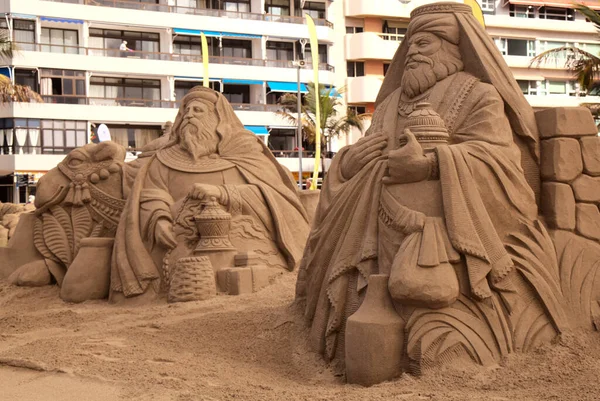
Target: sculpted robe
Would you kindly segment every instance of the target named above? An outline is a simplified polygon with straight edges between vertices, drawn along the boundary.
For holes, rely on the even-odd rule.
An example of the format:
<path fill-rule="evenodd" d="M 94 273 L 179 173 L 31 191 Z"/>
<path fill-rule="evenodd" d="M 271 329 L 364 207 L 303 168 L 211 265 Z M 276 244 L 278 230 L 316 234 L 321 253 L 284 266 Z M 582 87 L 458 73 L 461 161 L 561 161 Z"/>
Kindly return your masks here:
<path fill-rule="evenodd" d="M 220 131 L 221 140 L 217 154 L 195 161 L 177 145 L 171 145 L 157 151 L 141 168 L 136 178 L 118 229 L 113 256 L 111 279 L 111 290 L 130 296 L 142 294 L 152 282 L 157 292 L 160 286 L 162 259 L 166 250 L 154 243 L 154 232 L 158 219 L 164 218 L 174 223 L 194 183 L 204 183 L 223 187 L 231 214 L 250 216 L 256 229 L 265 233 L 278 251 L 275 259 L 279 259 L 282 266 L 292 270 L 300 258 L 309 229 L 306 213 L 297 196 L 294 183 L 260 141 L 252 134 L 240 127 Z"/>
<path fill-rule="evenodd" d="M 538 214 L 534 194 L 524 177 L 519 149 L 514 142 L 511 127 L 504 111 L 504 102 L 494 87 L 479 81 L 468 73 L 457 73 L 437 83 L 427 100 L 444 120 L 450 135 L 450 143 L 436 148 L 438 161 L 443 224 L 450 242 L 449 249 L 462 255 L 463 264 L 457 273 L 463 294 L 479 302 L 485 302 L 501 310 L 499 302 L 503 300 L 510 311 L 513 284 L 508 277 L 513 270 L 513 263 L 504 246 L 509 240 L 508 235 L 522 230 L 522 224 L 534 220 Z M 382 229 L 383 222 L 380 217 L 381 197 L 384 186 L 381 181 L 386 173 L 386 155 L 371 162 L 349 181 L 341 175 L 340 164 L 349 149 L 345 148 L 336 155 L 326 179 L 315 219 L 318 223 L 311 232 L 300 268 L 296 297 L 306 300 L 305 315 L 311 323 L 311 340 L 314 346 L 329 359 L 343 359 L 343 333 L 345 321 L 360 306 L 369 274 L 379 273 L 385 258 L 397 251 L 402 240 L 400 233 L 392 234 Z M 397 88 L 376 109 L 368 135 L 387 135 L 391 138 L 402 133 L 405 120 L 411 106 L 401 102 L 401 91 Z M 425 204 L 429 201 L 415 193 L 405 197 Z M 502 350 L 512 347 L 506 339 L 497 339 Z M 386 249 L 379 249 L 384 240 Z M 494 292 L 502 294 L 499 299 Z"/>

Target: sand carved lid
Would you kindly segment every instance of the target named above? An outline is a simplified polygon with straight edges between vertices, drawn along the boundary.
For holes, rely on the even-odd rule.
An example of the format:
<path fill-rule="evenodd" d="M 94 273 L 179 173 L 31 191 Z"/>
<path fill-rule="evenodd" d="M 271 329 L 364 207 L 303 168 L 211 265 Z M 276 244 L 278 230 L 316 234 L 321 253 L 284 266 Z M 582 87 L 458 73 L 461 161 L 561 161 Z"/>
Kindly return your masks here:
<path fill-rule="evenodd" d="M 405 126 L 407 128 L 414 134 L 418 142 L 423 143 L 433 143 L 437 144 L 442 143 L 447 143 L 449 139 L 449 135 L 444 121 L 438 113 L 433 109 L 429 103 L 422 102 L 418 104 L 413 112 L 408 117 Z M 405 144 L 406 140 L 400 142 L 400 144 Z"/>

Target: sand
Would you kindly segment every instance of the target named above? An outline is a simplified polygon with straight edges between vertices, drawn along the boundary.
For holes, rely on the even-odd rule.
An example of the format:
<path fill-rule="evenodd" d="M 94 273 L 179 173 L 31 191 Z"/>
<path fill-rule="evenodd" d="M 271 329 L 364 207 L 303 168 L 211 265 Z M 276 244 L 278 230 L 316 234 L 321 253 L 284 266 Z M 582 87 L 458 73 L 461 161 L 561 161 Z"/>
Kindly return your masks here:
<path fill-rule="evenodd" d="M 557 341 L 526 355 L 515 353 L 494 368 L 486 368 L 465 364 L 447 367 L 419 378 L 405 375 L 394 381 L 367 388 L 343 384 L 342 377 L 336 377 L 318 355 L 310 352 L 305 340 L 306 330 L 297 307 L 293 306 L 295 275 L 289 274 L 282 277 L 273 285 L 257 293 L 240 296 L 219 296 L 208 301 L 174 304 L 158 304 L 136 307 L 121 307 L 98 301 L 74 305 L 59 300 L 57 287 L 19 288 L 0 280 L 0 401 L 38 401 L 155 400 L 159 401 L 232 400 L 592 400 L 600 399 L 600 333 L 563 335 Z"/>

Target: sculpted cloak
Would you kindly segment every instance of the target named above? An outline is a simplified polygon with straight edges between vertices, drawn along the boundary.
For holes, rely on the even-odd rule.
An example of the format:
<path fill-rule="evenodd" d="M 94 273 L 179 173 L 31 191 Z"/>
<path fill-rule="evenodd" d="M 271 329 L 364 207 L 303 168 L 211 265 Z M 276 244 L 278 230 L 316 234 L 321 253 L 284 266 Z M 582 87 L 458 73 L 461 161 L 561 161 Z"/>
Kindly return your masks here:
<path fill-rule="evenodd" d="M 450 243 L 447 249 L 462 256 L 462 268 L 457 269 L 462 295 L 457 304 L 471 305 L 493 327 L 489 348 L 494 356 L 507 354 L 512 348 L 511 328 L 502 311 L 514 312 L 516 288 L 513 260 L 505 248 L 511 234 L 520 232 L 537 217 L 537 205 L 532 187 L 539 187 L 536 170 L 527 182 L 522 165 L 534 165 L 537 157 L 537 129 L 532 111 L 518 88 L 514 88 L 514 79 L 492 41 L 474 19 L 468 6 L 457 4 L 446 6 L 439 4 L 415 9 L 407 37 L 414 32 L 431 32 L 445 39 L 452 38 L 460 47 L 466 69 L 435 84 L 427 101 L 443 118 L 450 135 L 450 143 L 436 147 L 445 230 Z M 310 340 L 316 350 L 343 366 L 345 321 L 360 307 L 369 275 L 380 273 L 382 236 L 382 179 L 386 173 L 386 155 L 372 161 L 348 181 L 341 173 L 340 164 L 348 151 L 348 146 L 337 154 L 327 175 L 315 217 L 315 225 L 308 240 L 300 268 L 297 286 L 297 298 L 305 301 L 305 316 L 311 325 Z M 407 50 L 406 39 L 399 48 L 382 87 L 371 126 L 365 135 L 398 135 L 406 119 L 402 111 L 412 105 L 402 103 L 399 85 Z M 412 325 L 410 317 L 415 308 L 407 308 L 403 317 Z M 417 192 L 413 198 L 424 203 Z M 522 155 L 519 148 L 528 153 Z"/>
<path fill-rule="evenodd" d="M 161 181 L 160 186 L 168 185 L 170 172 L 181 174 L 190 173 L 191 178 L 201 177 L 203 172 L 209 174 L 227 169 L 235 171 L 237 177 L 241 176 L 245 185 L 253 187 L 261 203 L 258 207 L 265 210 L 272 223 L 275 240 L 289 270 L 293 270 L 301 256 L 309 228 L 307 215 L 297 195 L 295 184 L 266 147 L 254 134 L 246 130 L 223 95 L 219 94 L 215 109 L 219 119 L 217 133 L 220 139 L 217 153 L 208 157 L 200 166 L 183 152 L 175 142 L 171 142 L 154 154 L 140 169 L 136 177 L 116 234 L 111 273 L 111 295 L 117 291 L 128 297 L 144 293 L 151 284 L 156 292 L 160 290 L 161 273 L 152 255 L 154 226 L 159 216 L 172 221 L 174 216 L 168 214 L 169 208 L 177 199 L 163 190 L 156 190 L 156 185 L 147 183 Z M 141 219 L 149 202 L 155 204 L 165 203 L 149 217 Z M 189 188 L 174 188 L 178 192 L 189 192 L 194 182 L 186 182 Z M 173 129 L 172 138 L 178 126 L 177 120 Z M 161 172 L 162 177 L 156 176 L 155 172 Z M 142 232 L 148 234 L 144 238 Z"/>

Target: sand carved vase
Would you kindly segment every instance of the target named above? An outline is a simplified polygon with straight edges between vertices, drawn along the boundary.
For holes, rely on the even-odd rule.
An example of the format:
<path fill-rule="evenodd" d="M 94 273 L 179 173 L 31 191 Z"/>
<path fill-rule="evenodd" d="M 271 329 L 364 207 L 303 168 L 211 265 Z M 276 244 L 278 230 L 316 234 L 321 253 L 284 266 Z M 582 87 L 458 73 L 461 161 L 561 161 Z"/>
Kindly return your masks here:
<path fill-rule="evenodd" d="M 393 299 L 404 305 L 412 305 L 420 307 L 439 308 L 448 306 L 456 300 L 459 294 L 459 285 L 455 270 L 450 262 L 459 262 L 460 257 L 450 244 L 443 220 L 444 215 L 440 181 L 436 179 L 406 184 L 387 185 L 382 196 L 383 210 L 389 210 L 392 218 L 398 220 L 399 215 L 414 216 L 413 221 L 419 221 L 418 227 L 408 228 L 400 227 L 404 238 L 390 266 L 379 271 L 390 273 L 389 289 Z M 405 128 L 409 128 L 421 146 L 425 155 L 435 151 L 435 147 L 449 142 L 449 136 L 444 121 L 431 107 L 429 103 L 420 103 L 408 117 Z M 406 139 L 397 142 L 398 147 L 406 144 Z"/>
<path fill-rule="evenodd" d="M 70 302 L 82 302 L 86 300 L 97 299 L 105 299 L 109 294 L 111 260 L 114 238 L 94 237 L 96 238 L 82 238 L 80 244 L 80 248 L 75 258 L 67 271 L 62 283 L 60 295 L 63 300 Z"/>
<path fill-rule="evenodd" d="M 348 382 L 369 386 L 397 377 L 401 373 L 404 344 L 404 321 L 396 312 L 388 288 L 389 275 L 376 274 L 369 277 L 367 290 L 365 298 L 358 310 L 347 319 L 345 337 L 345 352 L 346 378 Z"/>

